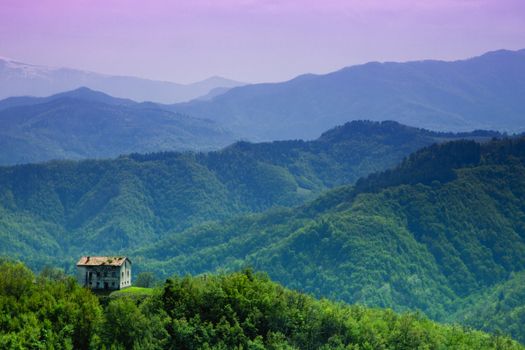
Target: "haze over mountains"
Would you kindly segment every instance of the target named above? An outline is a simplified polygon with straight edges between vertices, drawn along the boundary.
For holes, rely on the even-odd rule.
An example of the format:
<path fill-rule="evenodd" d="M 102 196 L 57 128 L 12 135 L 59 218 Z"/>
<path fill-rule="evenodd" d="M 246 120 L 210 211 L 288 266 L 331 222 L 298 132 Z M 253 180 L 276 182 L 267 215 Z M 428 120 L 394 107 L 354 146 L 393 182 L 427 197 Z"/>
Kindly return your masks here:
<path fill-rule="evenodd" d="M 136 103 L 125 89 L 116 88 L 117 96 L 125 95 L 131 99 L 114 97 L 84 88 L 45 97 L 13 97 L 0 101 L 0 132 L 1 138 L 0 164 L 11 164 L 69 158 L 73 159 L 111 157 L 126 153 L 180 150 L 204 150 L 217 149 L 240 139 L 254 141 L 263 140 L 314 139 L 328 128 L 353 120 L 394 120 L 407 125 L 442 131 L 469 131 L 477 129 L 495 130 L 516 133 L 525 131 L 525 50 L 515 51 L 499 50 L 478 57 L 454 62 L 426 61 L 399 63 L 372 63 L 350 67 L 325 75 L 304 75 L 283 83 L 247 85 L 230 89 L 217 87 L 190 102 L 170 105 L 150 102 Z M 27 80 L 43 75 L 50 81 L 54 79 L 41 72 L 41 67 L 15 66 L 17 72 L 25 72 Z M 12 93 L 11 85 L 2 83 L 1 87 Z M 12 79 L 0 71 L 0 79 Z M 157 95 L 157 90 L 147 88 L 150 93 Z"/>
<path fill-rule="evenodd" d="M 263 271 L 285 286 L 324 297 L 401 311 L 418 310 L 437 321 L 462 323 L 493 332 L 502 331 L 525 343 L 525 287 L 525 136 L 515 135 L 525 130 L 525 51 L 498 51 L 456 62 L 428 61 L 400 63 L 370 63 L 323 75 L 304 75 L 283 83 L 250 85 L 232 88 L 215 87 L 190 102 L 173 104 L 134 101 L 133 96 L 116 97 L 84 87 L 48 96 L 11 97 L 0 101 L 0 222 L 0 255 L 19 259 L 35 270 L 50 264 L 71 272 L 77 255 L 132 255 L 135 271 L 151 271 L 160 277 L 187 273 L 196 274 L 238 270 L 247 266 Z M 48 72 L 15 65 L 16 77 L 27 73 L 28 82 L 35 75 L 35 88 L 68 72 Z"/>
<path fill-rule="evenodd" d="M 432 60 L 401 63 L 388 62 L 384 63 L 373 62 L 362 65 L 348 67 L 335 72 L 323 75 L 306 74 L 282 83 L 255 84 L 232 89 L 208 101 L 194 101 L 173 106 L 173 110 L 189 114 L 196 117 L 209 118 L 228 126 L 240 134 L 252 140 L 299 139 L 313 139 L 326 129 L 350 120 L 362 119 L 379 121 L 384 120 L 395 120 L 403 124 L 435 130 L 450 131 L 464 131 L 478 129 L 490 129 L 515 132 L 525 131 L 525 50 L 514 51 L 500 50 L 469 59 L 450 62 Z"/>
<path fill-rule="evenodd" d="M 68 0 L 0 0 L 0 56 L 0 80 L 0 349 L 115 350 L 525 350 L 525 0 L 338 0 L 196 0 L 192 1 Z"/>
<path fill-rule="evenodd" d="M 172 103 L 186 101 L 206 95 L 219 88 L 223 92 L 229 88 L 242 85 L 243 83 L 216 76 L 190 84 L 181 84 L 164 81 L 158 81 L 126 76 L 115 76 L 67 68 L 60 68 L 41 66 L 23 63 L 10 59 L 0 57 L 0 99 L 15 96 L 46 96 L 82 87 L 86 87 L 104 92 L 117 97 L 128 98 L 138 101 L 150 101 L 166 103 Z"/>
<path fill-rule="evenodd" d="M 115 98 L 86 88 L 82 88 L 70 92 L 54 95 L 46 98 L 28 97 L 9 98 L 0 102 L 0 164 L 15 164 L 59 159 L 108 158 L 127 153 L 140 152 L 144 153 L 151 152 L 181 150 L 207 150 L 220 148 L 232 143 L 235 139 L 232 134 L 212 121 L 194 118 L 162 109 L 152 103 L 137 103 L 131 100 Z"/>

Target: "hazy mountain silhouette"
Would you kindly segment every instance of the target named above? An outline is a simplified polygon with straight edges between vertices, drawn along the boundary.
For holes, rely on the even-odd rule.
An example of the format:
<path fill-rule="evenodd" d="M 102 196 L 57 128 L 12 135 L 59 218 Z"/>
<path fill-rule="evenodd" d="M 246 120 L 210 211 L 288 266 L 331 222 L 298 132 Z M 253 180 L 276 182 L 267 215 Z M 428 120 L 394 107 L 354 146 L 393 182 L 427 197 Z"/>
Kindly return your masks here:
<path fill-rule="evenodd" d="M 232 135 L 210 120 L 198 119 L 165 110 L 152 103 L 137 103 L 130 100 L 116 98 L 84 87 L 70 92 L 63 93 L 44 98 L 11 98 L 0 102 L 0 164 L 11 164 L 42 161 L 53 159 L 105 158 L 133 152 L 148 152 L 173 150 L 216 149 L 231 143 L 234 139 Z"/>
<path fill-rule="evenodd" d="M 236 81 L 216 76 L 191 84 L 181 84 L 164 81 L 158 81 L 134 77 L 106 75 L 87 71 L 65 68 L 57 68 L 27 64 L 0 57 L 0 98 L 16 96 L 45 96 L 78 88 L 84 86 L 107 93 L 113 96 L 128 98 L 139 101 L 150 101 L 166 103 L 173 103 L 191 100 L 207 94 L 218 87 L 226 89 L 245 84 Z"/>
<path fill-rule="evenodd" d="M 494 129 L 506 131 L 525 131 L 525 50 L 515 51 L 500 50 L 469 59 L 450 62 L 432 60 L 401 63 L 381 63 L 375 62 L 349 67 L 324 75 L 303 75 L 289 81 L 280 83 L 255 84 L 234 88 L 207 101 L 194 101 L 174 105 L 171 109 L 199 117 L 210 118 L 230 127 L 239 133 L 255 140 L 266 140 L 304 138 L 314 138 L 326 129 L 350 120 L 362 119 L 373 120 L 395 120 L 404 124 L 436 130 L 461 131 L 476 129 Z"/>

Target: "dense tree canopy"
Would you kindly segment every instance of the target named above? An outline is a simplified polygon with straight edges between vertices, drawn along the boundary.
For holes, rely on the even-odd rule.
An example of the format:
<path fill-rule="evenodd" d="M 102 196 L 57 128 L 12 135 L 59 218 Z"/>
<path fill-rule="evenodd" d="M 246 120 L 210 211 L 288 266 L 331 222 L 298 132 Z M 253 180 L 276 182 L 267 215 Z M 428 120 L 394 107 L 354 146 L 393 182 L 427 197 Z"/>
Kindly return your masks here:
<path fill-rule="evenodd" d="M 477 314 L 486 316 L 487 324 L 466 309 L 466 298 L 474 298 L 480 307 L 487 296 L 478 292 L 491 290 L 501 284 L 503 289 L 515 285 L 505 283 L 510 275 L 525 270 L 525 138 L 517 140 L 501 140 L 482 145 L 464 141 L 430 147 L 411 156 L 397 168 L 359 181 L 355 187 L 343 187 L 327 193 L 307 205 L 294 209 L 282 209 L 235 219 L 224 223 L 203 225 L 171 236 L 160 242 L 139 250 L 135 254 L 144 266 L 161 274 L 182 273 L 199 273 L 224 269 L 234 270 L 244 266 L 251 266 L 269 273 L 271 277 L 289 287 L 348 302 L 405 310 L 420 310 L 436 320 L 450 320 L 451 315 L 468 314 L 455 319 L 489 330 L 502 330 L 521 338 L 525 331 L 518 307 L 525 300 L 520 292 L 506 299 L 507 309 L 516 311 L 511 315 L 500 312 L 497 323 L 491 321 L 490 311 L 480 308 Z"/>
<path fill-rule="evenodd" d="M 173 231 L 179 231 L 207 221 L 225 219 L 243 213 L 259 212 L 272 207 L 298 205 L 313 198 L 326 189 L 356 181 L 361 176 L 393 166 L 408 154 L 426 145 L 451 139 L 466 137 L 482 139 L 495 134 L 488 132 L 461 134 L 436 133 L 409 127 L 393 122 L 374 123 L 362 121 L 349 123 L 329 131 L 314 141 L 284 141 L 256 144 L 240 142 L 220 151 L 200 154 L 167 152 L 142 155 L 135 154 L 110 160 L 60 161 L 0 168 L 0 253 L 22 259 L 32 267 L 50 263 L 68 269 L 79 254 L 86 254 L 126 252 L 130 249 L 161 238 Z"/>
<path fill-rule="evenodd" d="M 99 252 L 123 253 L 134 258 L 134 272 L 154 271 L 155 278 L 179 275 L 236 271 L 247 266 L 267 272 L 271 278 L 287 287 L 314 294 L 319 297 L 393 309 L 398 312 L 420 311 L 435 321 L 459 321 L 488 331 L 501 331 L 522 340 L 525 332 L 521 307 L 524 295 L 518 287 L 519 276 L 525 271 L 525 138 L 495 140 L 480 144 L 473 141 L 458 141 L 430 146 L 409 156 L 397 168 L 378 172 L 356 182 L 355 186 L 342 186 L 296 208 L 271 208 L 262 213 L 250 213 L 224 221 L 206 220 L 265 208 L 265 200 L 272 196 L 272 189 L 282 197 L 284 192 L 296 197 L 305 195 L 292 186 L 287 193 L 289 178 L 297 183 L 315 178 L 323 184 L 319 188 L 332 186 L 327 179 L 338 179 L 337 168 L 328 171 L 306 155 L 288 147 L 321 147 L 317 142 L 357 142 L 358 137 L 345 138 L 347 126 L 354 131 L 375 126 L 375 124 L 346 125 L 343 129 L 327 133 L 314 143 L 299 142 L 254 145 L 242 142 L 217 154 L 154 154 L 154 155 L 135 155 L 111 161 L 53 163 L 0 169 L 0 248 L 4 254 L 11 254 L 27 260 L 33 267 L 46 263 L 71 271 L 75 258 L 89 249 Z M 309 159 L 299 170 L 284 165 Z M 115 305 L 115 312 L 123 309 L 134 312 L 129 304 Z M 60 273 L 48 271 L 52 279 L 60 279 Z M 381 128 L 398 128 L 396 124 L 381 124 Z M 181 223 L 182 213 L 194 212 Z M 263 167 L 257 171 L 249 170 L 258 164 Z M 212 179 L 196 174 L 213 174 Z"/>
<path fill-rule="evenodd" d="M 20 263 L 2 262 L 0 268 L 0 348 L 7 349 L 39 349 L 43 348 L 72 349 L 89 349 L 97 346 L 98 342 L 97 332 L 102 320 L 102 309 L 96 296 L 87 290 L 79 287 L 74 279 L 67 277 L 57 280 L 50 279 L 44 274 L 36 278 L 30 270 Z"/>
<path fill-rule="evenodd" d="M 306 295 L 283 288 L 266 277 L 248 270 L 226 275 L 205 275 L 198 277 L 176 277 L 167 280 L 164 286 L 145 298 L 136 299 L 125 296 L 113 297 L 103 307 L 98 298 L 88 290 L 81 288 L 71 278 L 53 279 L 42 276 L 36 277 L 21 263 L 2 262 L 0 268 L 3 277 L 0 287 L 0 347 L 8 349 L 28 348 L 41 349 L 273 349 L 400 349 L 484 349 L 515 350 L 524 348 L 507 337 L 491 335 L 452 325 L 439 325 L 418 314 L 411 313 L 399 315 L 389 310 L 371 309 L 314 299 Z"/>

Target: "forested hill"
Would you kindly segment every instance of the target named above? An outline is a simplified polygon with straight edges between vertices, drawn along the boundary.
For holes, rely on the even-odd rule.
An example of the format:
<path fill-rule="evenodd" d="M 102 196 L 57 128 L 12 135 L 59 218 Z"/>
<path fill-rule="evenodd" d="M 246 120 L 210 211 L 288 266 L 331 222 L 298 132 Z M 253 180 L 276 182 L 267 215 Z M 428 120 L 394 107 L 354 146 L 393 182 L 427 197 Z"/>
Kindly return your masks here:
<path fill-rule="evenodd" d="M 26 97 L 12 98 L 0 101 L 0 165 L 6 165 L 45 161 L 55 159 L 108 158 L 134 152 L 147 152 L 171 150 L 207 150 L 218 149 L 227 145 L 235 140 L 234 136 L 212 121 L 192 117 L 167 111 L 152 103 L 137 103 L 130 100 L 117 98 L 85 88 L 75 90 L 44 98 Z"/>
<path fill-rule="evenodd" d="M 388 349 L 395 350 L 430 349 L 523 350 L 523 346 L 508 338 L 450 325 L 440 325 L 414 313 L 400 315 L 388 310 L 379 310 L 314 299 L 309 296 L 283 288 L 263 275 L 247 270 L 239 273 L 168 279 L 164 285 L 155 289 L 133 290 L 129 288 L 99 299 L 87 289 L 79 286 L 73 279 L 53 270 L 46 270 L 36 277 L 22 264 L 0 261 L 0 314 L 4 316 L 0 321 L 0 348 L 5 349 L 151 349 L 221 349 L 278 350 L 312 349 L 327 350 Z"/>
<path fill-rule="evenodd" d="M 401 310 L 418 309 L 435 319 L 442 320 L 457 312 L 458 318 L 490 330 L 504 329 L 525 342 L 523 322 L 523 292 L 516 289 L 516 283 L 504 283 L 512 274 L 525 271 L 525 137 L 480 143 L 460 141 L 431 146 L 413 154 L 394 170 L 376 174 L 357 182 L 356 186 L 338 188 L 299 208 L 278 210 L 218 224 L 211 224 L 173 235 L 165 240 L 135 253 L 136 260 L 146 269 L 167 274 L 199 273 L 219 269 L 235 269 L 248 265 L 269 273 L 271 277 L 293 288 L 332 298 Z M 503 289 L 511 285 L 518 300 L 490 291 Z M 497 303 L 499 294 L 504 301 L 501 308 L 484 309 L 484 302 Z M 460 310 L 469 303 L 478 304 L 476 313 Z M 512 315 L 505 315 L 503 305 L 517 312 Z M 483 315 L 490 318 L 486 323 L 472 315 Z M 494 316 L 489 310 L 495 310 L 502 313 Z"/>
<path fill-rule="evenodd" d="M 77 252 L 116 252 L 157 240 L 168 232 L 181 230 L 202 221 L 228 218 L 240 213 L 261 211 L 273 206 L 296 205 L 314 197 L 327 188 L 353 182 L 361 176 L 393 166 L 408 154 L 426 145 L 455 138 L 468 137 L 485 139 L 498 134 L 487 132 L 477 132 L 470 134 L 440 134 L 408 127 L 392 122 L 353 122 L 324 133 L 316 142 L 293 141 L 252 144 L 244 142 L 235 144 L 221 151 L 197 154 L 191 153 L 161 153 L 125 156 L 111 160 L 63 161 L 0 168 L 0 253 L 41 262 L 73 249 L 67 256 L 76 256 Z"/>

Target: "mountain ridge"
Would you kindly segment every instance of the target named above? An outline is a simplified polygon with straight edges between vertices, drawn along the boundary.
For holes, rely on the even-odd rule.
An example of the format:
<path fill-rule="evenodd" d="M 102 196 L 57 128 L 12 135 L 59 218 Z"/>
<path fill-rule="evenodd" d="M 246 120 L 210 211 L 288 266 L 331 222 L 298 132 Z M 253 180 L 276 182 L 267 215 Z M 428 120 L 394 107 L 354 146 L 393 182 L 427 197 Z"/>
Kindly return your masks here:
<path fill-rule="evenodd" d="M 162 103 L 172 103 L 185 101 L 197 98 L 205 95 L 215 88 L 228 88 L 246 84 L 218 76 L 213 76 L 194 83 L 184 84 L 127 76 L 110 75 L 75 69 L 58 67 L 49 67 L 23 63 L 16 60 L 0 57 L 0 99 L 16 96 L 46 96 L 86 86 L 94 90 L 100 90 L 106 93 L 122 98 L 128 98 L 139 101 L 152 101 Z"/>
<path fill-rule="evenodd" d="M 46 98 L 31 97 L 6 99 L 0 102 L 1 147 L 0 156 L 0 165 L 43 161 L 54 159 L 110 158 L 126 153 L 177 150 L 202 150 L 217 149 L 233 142 L 236 137 L 212 121 L 196 118 L 162 109 L 158 105 L 149 103 L 139 103 L 126 99 L 115 98 L 106 94 L 85 88 L 81 88 L 69 92 L 57 94 Z"/>
<path fill-rule="evenodd" d="M 371 120 L 395 120 L 403 124 L 439 131 L 463 131 L 475 129 L 496 129 L 502 131 L 523 132 L 525 105 L 521 98 L 525 90 L 525 57 L 522 51 L 512 51 L 508 50 L 456 61 L 427 61 L 371 63 L 343 68 L 337 71 L 320 75 L 308 74 L 280 83 L 265 83 L 233 88 L 209 101 L 193 101 L 172 105 L 170 109 L 201 117 L 207 117 L 229 126 L 235 131 L 253 140 L 296 139 L 311 139 L 327 128 L 352 120 L 366 119 Z"/>

